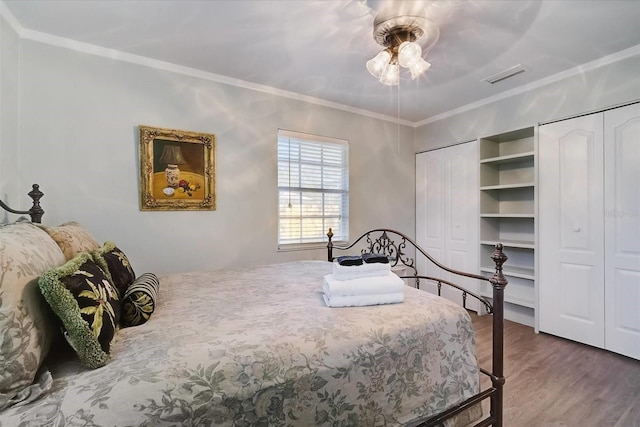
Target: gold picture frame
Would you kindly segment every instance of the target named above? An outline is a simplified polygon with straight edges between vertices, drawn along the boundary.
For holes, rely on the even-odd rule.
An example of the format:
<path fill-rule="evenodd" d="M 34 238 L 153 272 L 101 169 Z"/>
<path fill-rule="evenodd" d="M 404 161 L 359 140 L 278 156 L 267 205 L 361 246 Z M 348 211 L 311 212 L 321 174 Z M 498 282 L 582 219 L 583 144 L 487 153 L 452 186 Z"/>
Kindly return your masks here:
<path fill-rule="evenodd" d="M 216 210 L 215 179 L 215 135 L 211 134 L 161 128 L 139 125 L 140 187 L 140 210 Z"/>

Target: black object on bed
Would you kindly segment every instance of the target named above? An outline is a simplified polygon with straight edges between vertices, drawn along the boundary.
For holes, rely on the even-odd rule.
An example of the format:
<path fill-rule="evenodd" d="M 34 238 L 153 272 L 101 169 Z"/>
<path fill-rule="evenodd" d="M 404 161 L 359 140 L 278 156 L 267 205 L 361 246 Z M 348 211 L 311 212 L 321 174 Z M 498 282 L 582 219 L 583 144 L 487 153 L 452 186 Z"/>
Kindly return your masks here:
<path fill-rule="evenodd" d="M 359 256 L 341 256 L 336 259 L 339 264 L 343 266 L 358 266 L 363 264 L 363 259 Z"/>
<path fill-rule="evenodd" d="M 382 254 L 372 253 L 366 253 L 361 256 L 364 263 L 380 263 L 387 264 L 390 262 L 389 261 L 388 257 Z"/>
<path fill-rule="evenodd" d="M 501 427 L 503 423 L 503 388 L 505 381 L 503 370 L 504 338 L 504 290 L 508 282 L 501 268 L 508 258 L 503 252 L 503 244 L 497 243 L 491 257 L 495 264 L 495 272 L 491 277 L 458 271 L 442 265 L 410 238 L 401 232 L 388 229 L 375 229 L 364 233 L 347 246 L 335 246 L 332 241 L 333 233 L 329 228 L 327 249 L 328 261 L 334 261 L 333 249 L 344 251 L 365 246 L 361 251 L 361 256 L 366 257 L 370 254 L 387 256 L 392 267 L 404 266 L 414 273 L 400 278 L 415 280 L 416 288 L 420 288 L 420 279 L 437 284 L 437 294 L 440 295 L 443 284 L 461 291 L 462 304 L 466 309 L 466 301 L 469 296 L 478 300 L 493 317 L 492 336 L 492 371 L 480 368 L 481 373 L 490 378 L 492 386 L 435 416 L 416 424 L 421 427 L 432 427 L 441 426 L 444 421 L 452 419 L 463 412 L 486 399 L 490 399 L 490 412 L 487 417 L 475 423 L 472 427 L 491 426 Z M 458 277 L 466 277 L 488 282 L 492 285 L 493 291 L 491 300 L 471 292 L 450 281 L 435 277 L 419 275 L 414 260 L 407 253 L 408 248 L 423 255 L 430 262 L 443 271 Z"/>

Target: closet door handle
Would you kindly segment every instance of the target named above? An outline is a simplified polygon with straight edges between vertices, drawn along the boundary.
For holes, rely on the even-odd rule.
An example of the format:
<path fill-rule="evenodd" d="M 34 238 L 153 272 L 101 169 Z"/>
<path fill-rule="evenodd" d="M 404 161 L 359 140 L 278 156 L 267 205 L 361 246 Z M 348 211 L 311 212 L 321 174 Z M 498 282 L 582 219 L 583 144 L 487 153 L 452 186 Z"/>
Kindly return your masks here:
<path fill-rule="evenodd" d="M 573 228 L 573 231 L 576 232 L 576 233 L 581 231 L 581 227 L 577 225 L 576 224 Z"/>

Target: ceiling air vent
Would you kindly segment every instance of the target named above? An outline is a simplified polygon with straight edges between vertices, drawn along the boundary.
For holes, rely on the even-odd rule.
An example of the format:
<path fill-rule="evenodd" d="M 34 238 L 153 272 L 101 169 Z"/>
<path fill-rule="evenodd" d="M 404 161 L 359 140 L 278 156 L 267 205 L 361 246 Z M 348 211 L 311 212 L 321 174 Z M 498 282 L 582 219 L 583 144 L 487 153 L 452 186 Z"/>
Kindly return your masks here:
<path fill-rule="evenodd" d="M 495 84 L 496 83 L 504 80 L 515 75 L 520 74 L 528 70 L 521 64 L 519 64 L 514 66 L 500 72 L 484 79 L 483 80 L 491 84 Z"/>

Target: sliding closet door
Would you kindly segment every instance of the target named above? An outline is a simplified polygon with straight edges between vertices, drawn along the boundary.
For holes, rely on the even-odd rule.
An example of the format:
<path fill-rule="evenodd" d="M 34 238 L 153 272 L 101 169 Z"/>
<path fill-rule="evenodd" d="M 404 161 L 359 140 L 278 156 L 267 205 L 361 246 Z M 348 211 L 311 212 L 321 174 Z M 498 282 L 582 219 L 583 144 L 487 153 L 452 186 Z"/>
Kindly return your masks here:
<path fill-rule="evenodd" d="M 640 103 L 605 112 L 605 134 L 606 148 L 604 157 L 605 165 L 604 195 L 605 199 L 604 219 L 605 225 L 605 315 L 606 321 L 605 348 L 640 360 Z"/>
<path fill-rule="evenodd" d="M 436 259 L 445 265 L 461 271 L 479 273 L 478 254 L 478 162 L 477 141 L 422 153 L 416 154 L 416 235 L 417 243 Z M 464 278 L 452 278 L 450 274 L 436 268 L 423 257 L 418 257 L 418 270 L 420 274 L 433 275 L 461 285 L 473 292 L 478 292 L 478 284 L 476 280 Z M 461 305 L 461 293 L 444 286 L 442 295 Z M 474 298 L 468 298 L 466 307 L 478 311 L 478 305 Z M 436 292 L 435 286 L 430 286 L 425 283 L 420 287 L 431 292 Z"/>
<path fill-rule="evenodd" d="M 602 262 L 604 253 L 603 195 L 603 117 L 601 113 L 539 126 L 539 286 L 539 330 L 599 347 L 604 347 L 604 313 L 602 309 L 604 298 L 604 267 Z"/>

